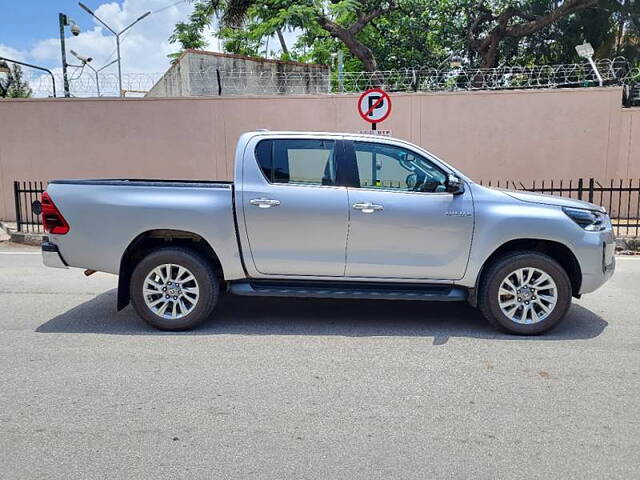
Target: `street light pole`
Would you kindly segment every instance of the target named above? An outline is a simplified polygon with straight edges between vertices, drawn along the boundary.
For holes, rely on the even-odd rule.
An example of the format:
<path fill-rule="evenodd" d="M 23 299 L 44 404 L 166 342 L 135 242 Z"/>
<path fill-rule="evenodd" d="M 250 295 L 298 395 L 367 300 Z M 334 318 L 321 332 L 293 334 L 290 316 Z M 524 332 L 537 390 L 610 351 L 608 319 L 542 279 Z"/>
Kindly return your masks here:
<path fill-rule="evenodd" d="M 98 97 L 100 96 L 99 77 L 99 73 L 106 68 L 117 62 L 117 60 L 113 60 L 113 61 L 96 70 L 92 66 L 88 65 L 87 66 L 93 70 L 95 74 L 96 79 L 97 93 Z"/>
<path fill-rule="evenodd" d="M 121 59 L 120 44 L 120 35 L 116 33 L 116 38 L 117 60 L 118 77 L 119 87 L 119 96 L 121 97 L 123 96 L 122 75 Z"/>
<path fill-rule="evenodd" d="M 148 11 L 142 15 L 138 18 L 132 23 L 119 32 L 117 32 L 114 30 L 101 19 L 90 9 L 85 5 L 79 1 L 78 5 L 97 20 L 108 30 L 115 36 L 116 40 L 116 45 L 118 69 L 119 91 L 119 96 L 123 97 L 122 78 L 121 62 L 120 43 L 120 39 L 121 35 L 143 19 L 152 13 L 151 11 Z"/>
<path fill-rule="evenodd" d="M 0 57 L 0 61 L 4 61 L 36 69 L 47 72 L 51 77 L 52 81 L 52 85 L 53 97 L 56 98 L 56 92 L 55 79 L 52 71 L 46 68 L 26 63 L 4 57 Z"/>
<path fill-rule="evenodd" d="M 82 62 L 81 67 L 85 66 L 89 68 L 94 72 L 95 76 L 95 80 L 97 92 L 97 96 L 100 97 L 100 92 L 99 73 L 113 64 L 117 62 L 117 59 L 112 61 L 109 63 L 97 69 L 93 67 L 90 63 L 93 59 L 93 58 L 80 55 L 72 49 L 70 53 L 80 61 Z"/>
<path fill-rule="evenodd" d="M 582 45 L 575 46 L 575 49 L 578 55 L 583 58 L 586 58 L 595 74 L 598 81 L 600 87 L 604 86 L 603 85 L 603 80 L 601 75 L 593 59 L 594 50 L 591 44 L 585 41 Z"/>

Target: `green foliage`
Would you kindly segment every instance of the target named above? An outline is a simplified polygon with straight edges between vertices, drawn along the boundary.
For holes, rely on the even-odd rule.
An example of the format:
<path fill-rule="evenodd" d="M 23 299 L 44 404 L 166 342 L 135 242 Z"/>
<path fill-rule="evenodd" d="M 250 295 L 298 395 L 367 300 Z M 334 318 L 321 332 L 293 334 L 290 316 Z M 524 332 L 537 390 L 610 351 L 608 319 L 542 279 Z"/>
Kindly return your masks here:
<path fill-rule="evenodd" d="M 372 51 L 380 70 L 411 68 L 421 66 L 437 68 L 446 65 L 450 55 L 461 55 L 469 66 L 477 66 L 481 59 L 470 47 L 467 33 L 470 24 L 479 13 L 477 0 L 396 0 L 390 10 L 391 0 L 333 0 L 329 2 L 318 0 L 220 0 L 198 0 L 188 21 L 178 23 L 170 40 L 186 48 L 203 48 L 207 43 L 203 33 L 216 17 L 223 18 L 216 26 L 216 34 L 223 40 L 225 51 L 249 55 L 278 55 L 282 58 L 330 65 L 340 49 L 344 55 L 346 72 L 362 70 L 362 64 L 339 39 L 329 34 L 318 22 L 322 15 L 346 29 L 358 18 L 358 14 L 380 8 L 386 12 L 367 24 L 355 37 Z M 590 8 L 562 18 L 549 26 L 523 38 L 506 37 L 500 42 L 497 64 L 519 64 L 523 65 L 569 63 L 580 61 L 575 52 L 574 46 L 588 40 L 600 58 L 623 55 L 632 60 L 640 61 L 640 0 L 600 0 L 596 8 Z M 543 16 L 561 4 L 554 0 L 487 0 L 484 5 L 497 16 L 508 7 L 514 7 L 531 16 Z M 287 45 L 288 53 L 277 47 L 277 32 L 295 31 L 298 35 L 295 45 Z M 490 21 L 484 27 L 483 33 L 497 24 Z M 523 22 L 521 17 L 511 19 L 512 24 Z M 240 21 L 240 27 L 224 18 Z M 269 37 L 269 51 L 265 48 Z"/>
<path fill-rule="evenodd" d="M 0 97 L 7 98 L 28 98 L 32 96 L 32 91 L 28 83 L 23 76 L 23 72 L 20 66 L 14 63 L 8 74 L 2 74 L 0 77 Z"/>
<path fill-rule="evenodd" d="M 169 38 L 170 43 L 179 43 L 182 49 L 201 49 L 205 47 L 207 43 L 204 33 L 207 26 L 209 26 L 216 11 L 216 7 L 214 3 L 207 1 L 197 1 L 194 5 L 194 9 L 187 22 L 178 22 L 175 27 L 173 33 Z"/>
<path fill-rule="evenodd" d="M 527 37 L 525 42 L 519 39 L 507 39 L 504 43 L 502 50 L 502 62 L 508 64 L 548 64 L 571 63 L 581 61 L 575 50 L 575 46 L 586 41 L 591 43 L 594 47 L 597 57 L 602 58 L 614 57 L 620 54 L 613 47 L 615 32 L 614 16 L 608 10 L 597 8 L 578 12 L 574 15 L 564 18 L 549 27 Z M 533 11 L 543 13 L 541 2 L 534 2 Z"/>
<path fill-rule="evenodd" d="M 260 57 L 260 40 L 247 35 L 245 31 L 228 27 L 224 27 L 219 31 L 219 35 L 223 40 L 224 50 L 231 53 L 256 57 Z"/>
<path fill-rule="evenodd" d="M 452 53 L 460 51 L 462 44 L 456 46 L 446 39 L 456 39 L 451 33 L 451 24 L 438 25 L 433 9 L 428 7 L 427 2 L 416 0 L 410 0 L 401 4 L 401 8 L 380 19 L 363 30 L 362 37 L 367 45 L 371 47 L 378 61 L 380 70 L 400 69 L 421 66 L 436 66 Z"/>
<path fill-rule="evenodd" d="M 355 14 L 358 10 L 362 8 L 362 4 L 356 0 L 341 0 L 334 3 L 330 3 L 328 6 L 329 13 L 340 21 L 346 17 Z"/>

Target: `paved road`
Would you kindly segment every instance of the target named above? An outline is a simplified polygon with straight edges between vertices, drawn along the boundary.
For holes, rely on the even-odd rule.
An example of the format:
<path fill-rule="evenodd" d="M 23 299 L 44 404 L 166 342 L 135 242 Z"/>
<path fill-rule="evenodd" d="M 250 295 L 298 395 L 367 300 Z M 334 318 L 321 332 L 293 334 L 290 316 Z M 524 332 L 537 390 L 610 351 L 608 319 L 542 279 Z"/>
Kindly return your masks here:
<path fill-rule="evenodd" d="M 85 279 L 81 271 L 44 269 L 33 249 L 0 246 L 0 470 L 0 479 L 170 478 L 351 479 L 519 478 L 526 479 L 640 478 L 640 259 L 623 258 L 612 281 L 599 292 L 575 302 L 565 323 L 546 337 L 520 338 L 494 333 L 474 310 L 464 305 L 359 301 L 281 300 L 226 298 L 216 318 L 194 333 L 164 334 L 144 326 L 130 309 L 115 313 L 115 277 L 99 274 Z"/>

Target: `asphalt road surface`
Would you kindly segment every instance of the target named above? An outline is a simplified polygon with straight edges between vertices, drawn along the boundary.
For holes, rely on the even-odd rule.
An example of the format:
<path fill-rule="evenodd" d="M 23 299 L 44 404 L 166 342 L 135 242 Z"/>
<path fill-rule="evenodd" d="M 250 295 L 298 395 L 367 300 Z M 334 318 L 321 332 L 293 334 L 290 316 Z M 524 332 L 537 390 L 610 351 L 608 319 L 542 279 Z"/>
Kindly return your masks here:
<path fill-rule="evenodd" d="M 0 479 L 178 479 L 182 478 L 265 479 L 429 479 L 452 478 L 493 479 L 640 479 L 640 259 L 620 258 L 615 276 L 604 288 L 575 302 L 565 322 L 549 335 L 530 339 L 494 333 L 476 311 L 466 305 L 411 302 L 224 298 L 214 318 L 195 332 L 173 334 L 155 331 L 139 321 L 131 308 L 115 313 L 116 277 L 100 273 L 85 279 L 81 271 L 43 268 L 37 250 L 3 244 L 0 255 Z"/>

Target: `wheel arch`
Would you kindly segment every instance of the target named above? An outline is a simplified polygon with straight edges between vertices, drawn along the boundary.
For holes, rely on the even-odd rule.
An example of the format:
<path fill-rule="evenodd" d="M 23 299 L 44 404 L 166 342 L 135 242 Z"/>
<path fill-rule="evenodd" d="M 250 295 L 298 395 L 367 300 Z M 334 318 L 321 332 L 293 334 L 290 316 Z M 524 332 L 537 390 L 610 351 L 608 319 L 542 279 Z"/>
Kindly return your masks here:
<path fill-rule="evenodd" d="M 117 302 L 117 310 L 119 311 L 126 307 L 130 301 L 129 287 L 132 273 L 139 261 L 152 251 L 162 247 L 179 246 L 198 252 L 211 263 L 222 284 L 224 283 L 224 277 L 222 265 L 216 253 L 209 243 L 199 234 L 182 230 L 162 229 L 155 229 L 143 232 L 134 238 L 126 248 L 121 258 L 119 270 Z"/>
<path fill-rule="evenodd" d="M 563 268 L 569 277 L 573 296 L 578 298 L 582 282 L 582 273 L 580 265 L 576 257 L 569 247 L 560 242 L 544 239 L 523 238 L 507 241 L 494 250 L 485 260 L 478 274 L 473 290 L 469 295 L 469 301 L 473 306 L 477 306 L 477 293 L 479 288 L 490 265 L 505 254 L 520 251 L 531 251 L 543 253 L 549 256 L 558 262 Z"/>

